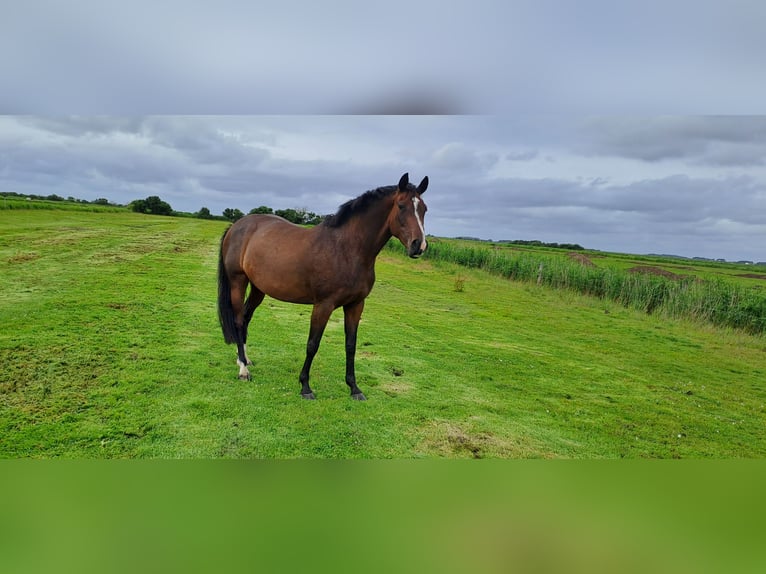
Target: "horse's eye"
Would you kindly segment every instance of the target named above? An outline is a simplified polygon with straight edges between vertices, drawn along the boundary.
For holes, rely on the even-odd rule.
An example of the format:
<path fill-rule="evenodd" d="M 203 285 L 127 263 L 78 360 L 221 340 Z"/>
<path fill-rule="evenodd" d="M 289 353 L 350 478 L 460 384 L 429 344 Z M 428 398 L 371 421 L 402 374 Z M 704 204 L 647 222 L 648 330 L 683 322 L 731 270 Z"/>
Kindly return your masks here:
<path fill-rule="evenodd" d="M 398 207 L 400 210 L 404 210 L 405 209 L 407 205 L 406 202 L 398 202 Z"/>

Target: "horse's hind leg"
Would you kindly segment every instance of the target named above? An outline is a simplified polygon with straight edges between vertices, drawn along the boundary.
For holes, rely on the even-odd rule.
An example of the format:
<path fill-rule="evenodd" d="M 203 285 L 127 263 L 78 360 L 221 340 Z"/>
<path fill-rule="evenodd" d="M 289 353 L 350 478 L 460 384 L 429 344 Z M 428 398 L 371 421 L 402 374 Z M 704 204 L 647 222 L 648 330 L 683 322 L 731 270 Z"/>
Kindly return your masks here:
<path fill-rule="evenodd" d="M 246 303 L 245 298 L 248 282 L 247 277 L 242 274 L 230 279 L 231 291 L 231 304 L 234 317 L 235 326 L 234 341 L 237 347 L 237 363 L 239 367 L 239 378 L 242 380 L 250 380 L 250 374 L 247 368 L 248 361 L 245 352 L 245 346 L 247 334 L 247 324 L 244 317 L 248 316 L 247 309 L 249 307 Z M 253 307 L 249 314 L 251 318 Z"/>
<path fill-rule="evenodd" d="M 259 290 L 251 284 L 249 294 L 245 302 L 244 308 L 243 321 L 242 350 L 243 357 L 238 357 L 246 366 L 253 364 L 247 355 L 247 347 L 246 349 L 248 331 L 248 327 L 255 310 L 261 303 L 265 296 L 263 292 Z"/>

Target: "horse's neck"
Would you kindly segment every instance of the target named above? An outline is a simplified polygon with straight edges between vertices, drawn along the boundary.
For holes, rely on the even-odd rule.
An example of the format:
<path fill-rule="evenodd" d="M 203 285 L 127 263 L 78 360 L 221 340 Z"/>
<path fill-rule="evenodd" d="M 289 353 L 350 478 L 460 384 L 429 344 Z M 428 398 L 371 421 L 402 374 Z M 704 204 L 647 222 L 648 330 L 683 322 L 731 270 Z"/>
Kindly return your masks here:
<path fill-rule="evenodd" d="M 355 249 L 364 260 L 372 264 L 379 253 L 391 237 L 388 219 L 391 209 L 390 203 L 385 201 L 378 205 L 372 206 L 367 212 L 349 221 L 346 232 L 350 235 L 348 244 L 350 249 Z"/>

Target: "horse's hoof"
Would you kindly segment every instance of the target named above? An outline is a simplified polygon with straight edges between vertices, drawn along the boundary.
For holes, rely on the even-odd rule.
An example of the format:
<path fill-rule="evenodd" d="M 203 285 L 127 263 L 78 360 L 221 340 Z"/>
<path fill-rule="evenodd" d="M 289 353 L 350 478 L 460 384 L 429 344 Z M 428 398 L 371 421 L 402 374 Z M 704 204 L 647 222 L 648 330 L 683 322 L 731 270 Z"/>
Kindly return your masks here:
<path fill-rule="evenodd" d="M 239 380 L 245 381 L 249 381 L 251 380 L 251 376 L 250 373 L 245 374 L 247 375 L 241 374 L 238 376 Z"/>
<path fill-rule="evenodd" d="M 360 393 L 352 394 L 351 397 L 354 400 L 362 401 L 366 401 L 367 399 L 363 393 L 359 392 Z"/>
<path fill-rule="evenodd" d="M 313 392 L 308 392 L 310 393 L 304 394 L 302 392 L 301 396 L 303 399 L 310 400 L 316 400 L 316 398 Z"/>

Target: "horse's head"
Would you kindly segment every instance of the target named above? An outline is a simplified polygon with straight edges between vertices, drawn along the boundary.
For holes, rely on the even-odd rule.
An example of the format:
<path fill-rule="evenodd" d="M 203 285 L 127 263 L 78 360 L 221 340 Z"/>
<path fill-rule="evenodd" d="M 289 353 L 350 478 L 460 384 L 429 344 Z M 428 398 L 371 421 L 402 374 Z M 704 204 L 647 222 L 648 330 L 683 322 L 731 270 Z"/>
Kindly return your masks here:
<path fill-rule="evenodd" d="M 426 176 L 417 187 L 410 183 L 406 172 L 401 178 L 398 184 L 389 221 L 390 230 L 393 236 L 397 237 L 407 250 L 409 256 L 415 258 L 421 255 L 427 248 L 427 242 L 424 227 L 424 218 L 427 208 L 421 197 L 428 187 L 429 180 Z"/>

